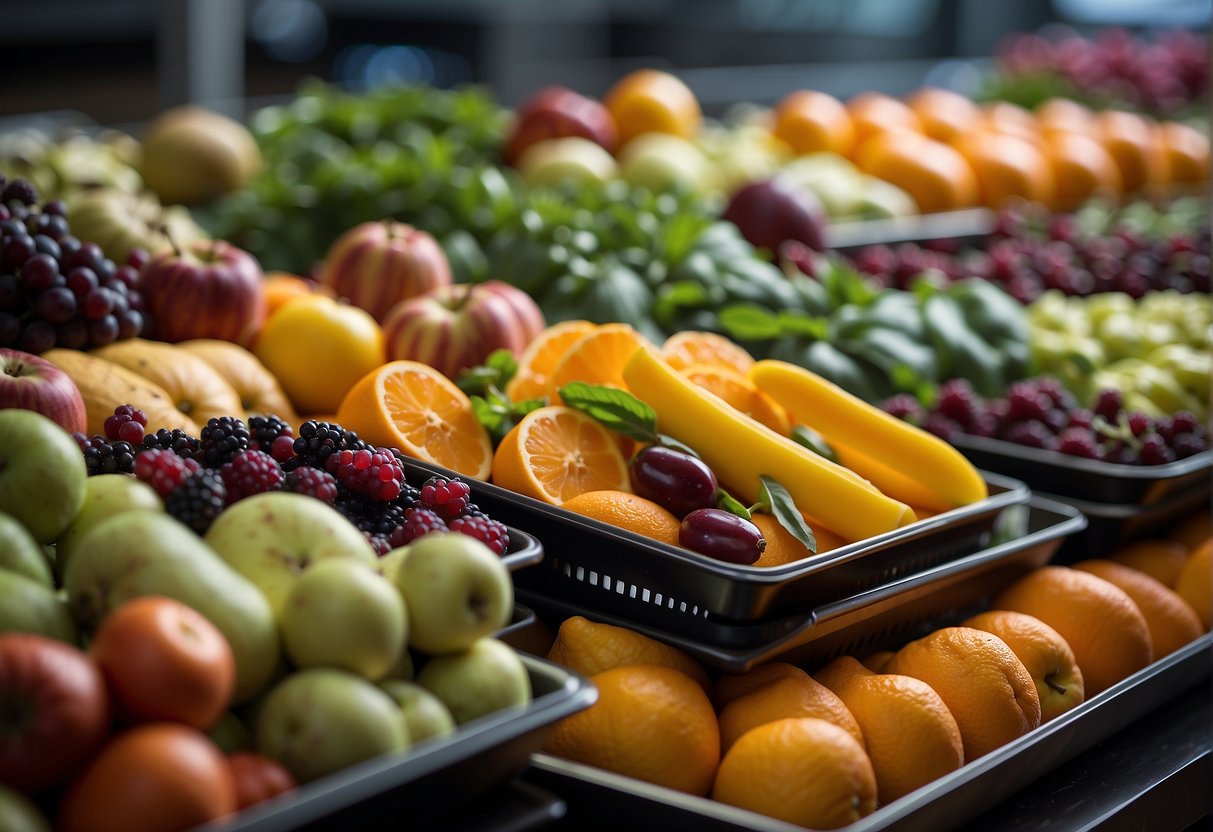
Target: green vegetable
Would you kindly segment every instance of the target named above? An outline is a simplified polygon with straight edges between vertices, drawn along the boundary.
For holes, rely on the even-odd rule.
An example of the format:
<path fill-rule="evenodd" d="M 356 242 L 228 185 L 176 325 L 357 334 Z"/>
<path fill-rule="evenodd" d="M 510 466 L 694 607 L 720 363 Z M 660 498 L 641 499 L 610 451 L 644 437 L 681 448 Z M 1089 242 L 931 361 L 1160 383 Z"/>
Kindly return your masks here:
<path fill-rule="evenodd" d="M 938 293 L 924 300 L 922 308 L 923 320 L 938 357 L 941 378 L 961 377 L 969 380 L 981 395 L 989 397 L 999 396 L 1004 392 L 1007 381 L 999 351 L 979 336 L 969 325 L 958 301 L 946 294 Z"/>

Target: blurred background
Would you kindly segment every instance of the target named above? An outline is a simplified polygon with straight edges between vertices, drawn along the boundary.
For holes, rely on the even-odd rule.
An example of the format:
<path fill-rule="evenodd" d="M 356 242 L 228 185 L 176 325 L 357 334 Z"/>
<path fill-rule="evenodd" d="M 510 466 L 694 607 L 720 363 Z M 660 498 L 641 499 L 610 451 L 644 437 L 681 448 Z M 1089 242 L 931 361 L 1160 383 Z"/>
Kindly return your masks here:
<path fill-rule="evenodd" d="M 687 82 L 710 114 L 735 101 L 770 104 L 791 88 L 815 88 L 843 98 L 867 89 L 902 94 L 929 83 L 976 95 L 983 66 L 1008 45 L 1011 33 L 1055 33 L 1059 26 L 1092 32 L 1102 26 L 1207 29 L 1213 0 L 1024 0 L 995 3 L 984 0 L 458 0 L 3 0 L 0 4 L 0 59 L 7 77 L 0 99 L 0 116 L 51 111 L 77 111 L 102 124 L 136 123 L 171 105 L 194 100 L 239 115 L 245 108 L 293 93 L 304 78 L 319 78 L 356 89 L 392 82 L 421 82 L 444 88 L 477 81 L 490 87 L 499 101 L 510 106 L 538 87 L 555 82 L 598 96 L 627 71 L 643 65 L 671 69 Z"/>

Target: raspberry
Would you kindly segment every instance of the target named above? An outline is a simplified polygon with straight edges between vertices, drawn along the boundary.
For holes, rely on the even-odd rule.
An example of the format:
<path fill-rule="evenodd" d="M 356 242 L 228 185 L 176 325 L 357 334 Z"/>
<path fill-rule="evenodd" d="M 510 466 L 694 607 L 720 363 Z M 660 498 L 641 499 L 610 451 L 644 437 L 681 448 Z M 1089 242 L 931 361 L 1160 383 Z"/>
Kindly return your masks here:
<path fill-rule="evenodd" d="M 1151 418 L 1145 413 L 1138 411 L 1134 411 L 1127 414 L 1126 421 L 1128 427 L 1134 436 L 1141 437 L 1151 430 L 1153 424 Z"/>
<path fill-rule="evenodd" d="M 1069 417 L 1066 411 L 1056 408 L 1047 410 L 1042 421 L 1053 433 L 1058 433 L 1068 426 Z"/>
<path fill-rule="evenodd" d="M 170 450 L 182 458 L 193 459 L 198 458 L 199 440 L 190 436 L 180 429 L 167 430 L 162 428 L 154 434 L 148 434 L 144 436 L 142 444 L 144 449 L 149 450 L 153 449 Z"/>
<path fill-rule="evenodd" d="M 1123 397 L 1119 390 L 1109 388 L 1099 391 L 1094 409 L 1095 413 L 1114 425 L 1118 421 L 1118 417 L 1123 405 Z"/>
<path fill-rule="evenodd" d="M 997 437 L 999 425 L 998 419 L 991 413 L 986 410 L 977 414 L 972 424 L 968 425 L 968 433 L 974 436 L 989 438 Z"/>
<path fill-rule="evenodd" d="M 1172 442 L 1171 447 L 1176 458 L 1183 459 L 1208 450 L 1208 444 L 1207 439 L 1203 432 L 1191 432 L 1177 435 Z"/>
<path fill-rule="evenodd" d="M 338 492 L 337 483 L 334 477 L 326 472 L 305 466 L 291 471 L 285 475 L 283 488 L 288 491 L 313 497 L 331 505 L 336 500 Z"/>
<path fill-rule="evenodd" d="M 933 412 L 927 417 L 922 428 L 946 441 L 951 441 L 964 433 L 962 426 L 954 420 L 938 412 Z"/>
<path fill-rule="evenodd" d="M 977 396 L 970 382 L 965 379 L 953 379 L 946 382 L 939 387 L 936 410 L 961 425 L 968 426 L 973 422 L 975 408 L 977 404 Z"/>
<path fill-rule="evenodd" d="M 1031 420 L 1045 421 L 1047 412 L 1053 408 L 1051 399 L 1029 382 L 1017 382 L 1012 385 L 1007 399 L 1008 403 L 1007 419 L 1012 422 L 1023 422 Z"/>
<path fill-rule="evenodd" d="M 1032 447 L 1047 449 L 1053 449 L 1056 443 L 1056 439 L 1045 424 L 1038 420 L 1029 420 L 1011 424 L 1004 430 L 1002 438 L 1007 441 Z"/>
<path fill-rule="evenodd" d="M 146 414 L 130 405 L 122 405 L 117 407 L 112 415 L 106 418 L 103 426 L 106 437 L 112 440 L 122 440 L 133 445 L 141 443 L 143 438 L 143 430 L 148 422 Z M 133 423 L 135 427 L 126 427 Z"/>
<path fill-rule="evenodd" d="M 411 508 L 405 510 L 403 523 L 390 533 L 389 542 L 392 548 L 399 548 L 428 533 L 447 530 L 448 526 L 442 518 L 432 510 L 424 508 Z"/>
<path fill-rule="evenodd" d="M 431 476 L 420 489 L 419 496 L 421 504 L 448 520 L 458 517 L 464 512 L 469 502 L 470 487 L 460 479 L 450 479 L 440 476 Z"/>
<path fill-rule="evenodd" d="M 220 472 L 209 469 L 202 469 L 187 476 L 178 488 L 174 489 L 165 499 L 164 503 L 166 512 L 189 527 L 199 535 L 203 535 L 217 516 L 221 513 L 226 503 L 226 491 Z"/>
<path fill-rule="evenodd" d="M 289 435 L 282 435 L 275 438 L 269 450 L 270 455 L 280 463 L 285 463 L 295 456 L 294 445 L 295 438 Z"/>
<path fill-rule="evenodd" d="M 508 548 L 509 544 L 508 528 L 498 521 L 483 517 L 459 517 L 450 522 L 449 526 L 450 530 L 462 533 L 481 541 L 498 556 L 503 555 Z"/>
<path fill-rule="evenodd" d="M 357 450 L 343 450 L 329 456 L 325 464 L 326 470 L 334 476 L 340 484 L 353 493 L 365 496 L 375 501 L 389 502 L 397 498 L 401 492 L 405 475 L 400 465 L 388 450 L 380 448 L 373 451 L 367 449 Z"/>
<path fill-rule="evenodd" d="M 894 396 L 886 400 L 880 405 L 882 410 L 899 419 L 920 425 L 925 421 L 926 415 L 921 405 L 915 397 L 905 392 Z"/>
<path fill-rule="evenodd" d="M 242 452 L 250 448 L 251 439 L 246 425 L 240 418 L 225 416 L 210 419 L 207 424 L 201 431 L 199 450 L 206 466 L 217 469 Z"/>
<path fill-rule="evenodd" d="M 1120 464 L 1136 464 L 1138 461 L 1138 456 L 1135 448 L 1120 440 L 1118 440 L 1105 444 L 1104 453 L 1104 461 Z"/>
<path fill-rule="evenodd" d="M 1171 462 L 1176 459 L 1176 453 L 1166 443 L 1165 439 L 1156 432 L 1145 437 L 1142 441 L 1139 453 L 1141 463 L 1147 465 L 1159 465 Z"/>
<path fill-rule="evenodd" d="M 1048 396 L 1054 407 L 1067 411 L 1072 409 L 1077 405 L 1073 396 L 1062 384 L 1058 379 L 1051 377 L 1042 377 L 1035 380 L 1038 390 Z"/>
<path fill-rule="evenodd" d="M 279 490 L 284 482 L 284 474 L 276 461 L 265 452 L 254 450 L 247 450 L 237 455 L 219 470 L 227 491 L 227 497 L 229 504 L 258 493 Z"/>
<path fill-rule="evenodd" d="M 388 554 L 393 548 L 388 538 L 382 535 L 369 532 L 364 532 L 364 536 L 370 546 L 378 557 L 382 557 Z"/>
<path fill-rule="evenodd" d="M 1068 427 L 1057 438 L 1057 449 L 1060 453 L 1093 459 L 1101 459 L 1102 451 L 1094 435 L 1089 428 L 1081 427 Z"/>
<path fill-rule="evenodd" d="M 88 476 L 117 473 L 133 473 L 135 460 L 134 448 L 128 443 L 123 441 L 109 442 L 105 436 L 98 434 L 85 440 L 81 446 Z"/>
<path fill-rule="evenodd" d="M 1187 411 L 1180 411 L 1166 419 L 1160 420 L 1156 429 L 1170 442 L 1179 435 L 1196 431 L 1201 426 L 1195 415 Z"/>
<path fill-rule="evenodd" d="M 275 416 L 253 416 L 248 419 L 248 429 L 251 439 L 251 449 L 270 453 L 275 441 L 280 437 L 289 437 L 293 446 L 294 434 L 293 428 L 289 424 Z"/>
<path fill-rule="evenodd" d="M 1091 410 L 1081 409 L 1070 410 L 1067 416 L 1066 428 L 1090 428 L 1094 419 L 1094 415 Z"/>
<path fill-rule="evenodd" d="M 177 488 L 187 476 L 201 469 L 200 464 L 192 459 L 185 459 L 168 450 L 160 449 L 142 451 L 136 458 L 134 464 L 134 473 L 137 478 L 149 484 L 161 497 L 165 497 Z"/>

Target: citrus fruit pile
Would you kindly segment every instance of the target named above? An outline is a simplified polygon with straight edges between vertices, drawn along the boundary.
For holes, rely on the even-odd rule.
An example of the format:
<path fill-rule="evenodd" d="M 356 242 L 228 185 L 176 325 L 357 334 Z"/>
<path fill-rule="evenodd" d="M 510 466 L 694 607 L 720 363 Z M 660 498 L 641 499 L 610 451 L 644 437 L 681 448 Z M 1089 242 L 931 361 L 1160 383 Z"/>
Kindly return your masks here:
<path fill-rule="evenodd" d="M 1143 540 L 1071 566 L 1045 566 L 1026 573 L 989 599 L 989 609 L 896 647 L 860 655 L 841 655 L 814 669 L 775 660 L 743 674 L 711 674 L 687 653 L 636 631 L 575 616 L 562 621 L 546 655 L 592 679 L 600 693 L 596 705 L 561 722 L 546 747 L 548 753 L 814 829 L 840 828 L 1058 717 L 1209 631 L 1213 544 L 1206 516 L 1198 515 L 1176 530 L 1176 539 Z"/>

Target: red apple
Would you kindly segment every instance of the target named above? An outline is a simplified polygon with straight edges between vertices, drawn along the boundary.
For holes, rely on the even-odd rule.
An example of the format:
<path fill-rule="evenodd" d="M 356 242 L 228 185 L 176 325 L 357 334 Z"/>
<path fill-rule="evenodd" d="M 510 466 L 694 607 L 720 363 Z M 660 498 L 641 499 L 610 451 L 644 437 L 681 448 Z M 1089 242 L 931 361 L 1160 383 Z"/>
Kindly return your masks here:
<path fill-rule="evenodd" d="M 395 304 L 439 286 L 451 285 L 452 277 L 448 261 L 441 247 L 430 234 L 400 222 L 384 220 L 360 224 L 339 237 L 329 249 L 319 275 L 320 284 L 329 287 L 336 295 L 367 311 L 381 324 Z"/>
<path fill-rule="evenodd" d="M 4 706 L 4 729 L 0 734 L 0 781 L 27 792 L 38 792 L 61 783 L 101 744 L 109 729 L 109 706 L 104 679 L 99 668 L 83 651 L 69 644 L 36 634 L 10 632 L 0 635 L 0 701 Z"/>
<path fill-rule="evenodd" d="M 180 250 L 166 250 L 154 257 L 141 271 L 139 284 L 152 325 L 152 337 L 162 341 L 175 342 L 201 338 L 224 340 L 247 345 L 262 326 L 266 314 L 262 268 L 252 255 L 225 241 L 193 241 Z"/>
<path fill-rule="evenodd" d="M 561 86 L 550 86 L 537 91 L 516 109 L 514 122 L 504 144 L 503 157 L 512 166 L 525 149 L 545 139 L 579 137 L 595 142 L 613 154 L 618 142 L 617 130 L 612 117 L 604 105 L 598 101 Z"/>
<path fill-rule="evenodd" d="M 10 348 L 0 348 L 0 409 L 13 408 L 32 410 L 48 417 L 69 433 L 86 431 L 87 423 L 86 407 L 81 393 L 71 377 L 49 361 L 34 355 Z"/>
<path fill-rule="evenodd" d="M 776 252 L 782 243 L 791 240 L 799 241 L 817 252 L 824 249 L 824 234 L 827 223 L 826 214 L 818 197 L 809 189 L 779 178 L 748 183 L 734 193 L 723 215 L 723 219 L 733 222 L 752 245 Z"/>
<path fill-rule="evenodd" d="M 531 297 L 518 288 L 500 281 L 490 281 L 480 284 L 460 284 L 436 288 L 422 295 L 402 302 L 393 308 L 383 325 L 389 360 L 409 359 L 429 364 L 454 380 L 460 370 L 482 364 L 489 354 L 498 349 L 509 349 L 516 357 L 545 326 L 543 314 Z"/>

